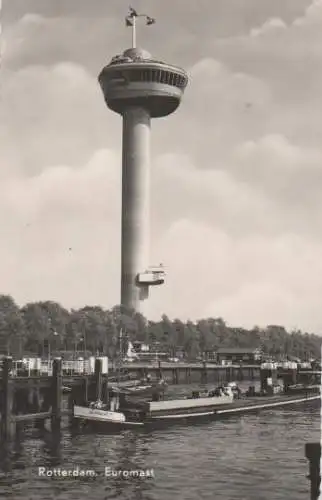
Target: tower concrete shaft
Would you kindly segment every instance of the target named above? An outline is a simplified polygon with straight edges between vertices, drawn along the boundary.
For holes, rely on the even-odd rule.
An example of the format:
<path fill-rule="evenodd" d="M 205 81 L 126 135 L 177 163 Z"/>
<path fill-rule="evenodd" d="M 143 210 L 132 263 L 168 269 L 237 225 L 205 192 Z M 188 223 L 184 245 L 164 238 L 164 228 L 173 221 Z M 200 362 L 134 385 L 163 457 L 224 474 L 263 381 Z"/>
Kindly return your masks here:
<path fill-rule="evenodd" d="M 151 121 L 149 112 L 145 108 L 132 106 L 123 111 L 123 136 L 122 171 L 122 231 L 121 258 L 121 304 L 137 311 L 140 309 L 140 302 L 148 295 L 148 287 L 137 287 L 137 275 L 146 269 L 149 263 L 149 207 L 150 131 Z"/>

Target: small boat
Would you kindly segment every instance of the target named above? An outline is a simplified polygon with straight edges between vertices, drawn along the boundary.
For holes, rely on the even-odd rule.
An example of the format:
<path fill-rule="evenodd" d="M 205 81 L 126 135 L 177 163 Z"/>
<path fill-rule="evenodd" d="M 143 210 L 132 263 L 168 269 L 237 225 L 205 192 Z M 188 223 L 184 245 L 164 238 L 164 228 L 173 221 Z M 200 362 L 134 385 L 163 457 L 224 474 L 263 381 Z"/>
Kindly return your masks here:
<path fill-rule="evenodd" d="M 138 408 L 140 404 L 146 403 L 146 400 L 155 399 L 159 399 L 166 389 L 167 385 L 165 381 L 161 378 L 153 383 L 149 375 L 145 378 L 141 380 L 120 380 L 122 365 L 122 345 L 123 333 L 121 328 L 119 337 L 120 349 L 119 368 L 117 382 L 108 385 L 109 398 L 109 405 L 104 405 L 100 398 L 96 401 L 90 403 L 86 405 L 74 405 L 74 418 L 89 421 L 94 421 L 109 422 L 113 424 L 123 424 L 127 421 L 122 407 L 128 408 L 133 407 L 133 413 L 136 417 L 138 413 Z"/>
<path fill-rule="evenodd" d="M 152 395 L 158 393 L 162 393 L 166 390 L 167 386 L 166 382 L 162 378 L 157 381 L 148 383 L 144 381 L 134 381 L 134 383 L 113 385 L 109 386 L 113 392 L 119 392 L 125 395 L 133 397 L 152 397 Z"/>
<path fill-rule="evenodd" d="M 124 423 L 126 419 L 125 415 L 122 412 L 113 410 L 109 412 L 107 405 L 104 405 L 100 400 L 95 403 L 91 403 L 88 407 L 75 405 L 74 408 L 74 418 L 81 419 L 85 421 L 98 422 L 120 424 Z"/>

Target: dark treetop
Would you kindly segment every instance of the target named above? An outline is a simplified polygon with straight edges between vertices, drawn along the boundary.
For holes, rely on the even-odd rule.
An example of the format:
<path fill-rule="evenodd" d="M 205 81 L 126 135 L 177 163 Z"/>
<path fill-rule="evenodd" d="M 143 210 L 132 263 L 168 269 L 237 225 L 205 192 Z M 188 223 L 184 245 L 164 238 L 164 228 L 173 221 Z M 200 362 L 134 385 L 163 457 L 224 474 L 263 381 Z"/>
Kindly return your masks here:
<path fill-rule="evenodd" d="M 260 348 L 267 354 L 276 358 L 295 357 L 304 360 L 310 358 L 320 358 L 322 340 L 320 336 L 299 331 L 287 332 L 283 326 L 271 325 L 264 328 L 254 327 L 248 330 L 244 328 L 228 327 L 222 318 L 213 318 L 201 319 L 195 322 L 189 321 L 171 320 L 165 315 L 158 321 L 148 321 L 141 315 L 120 306 L 107 310 L 99 306 L 86 306 L 79 309 L 67 310 L 58 303 L 50 301 L 35 302 L 19 307 L 11 296 L 0 295 L 0 354 L 9 354 L 19 357 L 28 353 L 46 356 L 48 352 L 67 351 L 71 352 L 88 350 L 94 354 L 98 352 L 113 358 L 116 354 L 119 332 L 122 327 L 126 339 L 133 341 L 136 340 L 157 345 L 159 351 L 165 351 L 174 357 L 179 350 L 186 358 L 194 359 L 206 352 L 215 351 L 219 348 Z"/>

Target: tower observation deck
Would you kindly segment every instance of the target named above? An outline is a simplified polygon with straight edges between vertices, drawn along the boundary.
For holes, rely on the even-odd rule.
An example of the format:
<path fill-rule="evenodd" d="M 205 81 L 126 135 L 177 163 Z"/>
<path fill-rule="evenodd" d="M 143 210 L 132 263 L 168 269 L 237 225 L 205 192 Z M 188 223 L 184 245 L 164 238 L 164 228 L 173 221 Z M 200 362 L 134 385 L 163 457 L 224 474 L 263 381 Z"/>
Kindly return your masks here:
<path fill-rule="evenodd" d="M 188 81 L 187 73 L 181 68 L 153 59 L 147 51 L 136 47 L 136 22 L 138 17 L 143 17 L 148 25 L 156 22 L 148 16 L 138 14 L 131 8 L 130 13 L 126 20 L 126 25 L 132 27 L 132 47 L 112 58 L 111 62 L 103 68 L 98 78 L 106 104 L 111 110 L 121 115 L 123 120 L 122 175 L 122 230 L 121 253 L 121 304 L 139 311 L 141 301 L 147 298 L 150 286 L 163 284 L 165 277 L 163 267 L 149 267 L 149 242 L 150 140 L 151 118 L 166 117 L 175 111 L 179 105 Z"/>

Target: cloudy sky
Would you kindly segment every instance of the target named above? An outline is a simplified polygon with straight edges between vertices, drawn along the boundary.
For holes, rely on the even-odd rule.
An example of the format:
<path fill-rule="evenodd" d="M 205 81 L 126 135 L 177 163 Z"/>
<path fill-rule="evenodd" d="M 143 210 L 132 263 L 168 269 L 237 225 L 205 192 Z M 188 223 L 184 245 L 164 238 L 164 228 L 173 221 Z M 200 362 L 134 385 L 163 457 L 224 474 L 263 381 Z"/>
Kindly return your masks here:
<path fill-rule="evenodd" d="M 171 317 L 192 318 L 221 315 L 229 324 L 246 326 L 276 324 L 322 333 L 322 0 L 201 0 L 197 2 L 142 0 L 132 5 L 158 19 L 154 26 L 138 30 L 139 42 L 157 58 L 187 68 L 190 82 L 180 109 L 172 117 L 153 121 L 151 201 L 151 264 L 163 262 L 167 270 L 167 285 L 152 291 L 149 306 L 151 319 L 165 312 Z M 99 304 L 107 308 L 119 302 L 120 291 L 120 211 L 121 119 L 106 109 L 96 78 L 101 68 L 130 44 L 130 31 L 123 26 L 129 0 L 2 0 L 2 55 L 0 89 L 0 259 L 1 293 L 11 294 L 19 304 L 35 300 L 56 300 L 66 307 Z"/>

